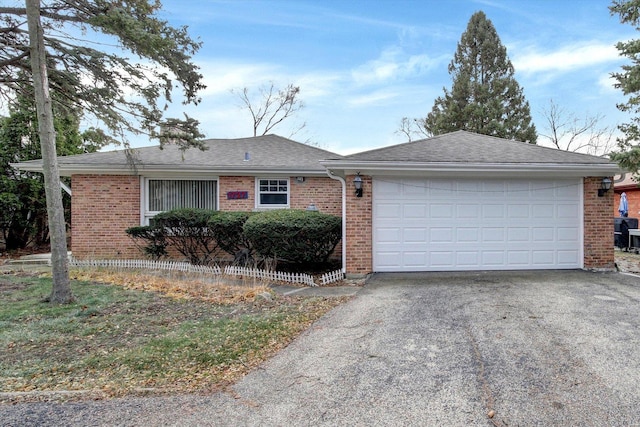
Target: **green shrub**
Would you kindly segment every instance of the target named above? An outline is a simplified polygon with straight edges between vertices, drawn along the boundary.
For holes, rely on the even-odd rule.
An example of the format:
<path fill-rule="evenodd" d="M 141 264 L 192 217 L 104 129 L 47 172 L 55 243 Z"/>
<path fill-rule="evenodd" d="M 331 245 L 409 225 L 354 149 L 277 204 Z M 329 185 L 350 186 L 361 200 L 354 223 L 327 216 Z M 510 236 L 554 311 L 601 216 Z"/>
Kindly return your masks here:
<path fill-rule="evenodd" d="M 240 212 L 231 211 L 227 212 L 219 212 L 209 217 L 208 226 L 211 230 L 220 248 L 231 255 L 236 256 L 245 249 L 247 257 L 252 257 L 252 245 L 244 234 L 243 226 L 247 220 L 253 213 L 251 212 Z"/>
<path fill-rule="evenodd" d="M 134 241 L 137 246 L 147 255 L 156 260 L 168 255 L 166 250 L 167 244 L 163 230 L 152 226 L 139 226 L 135 227 L 127 228 L 126 232 Z M 147 242 L 144 245 L 138 242 L 142 241 Z"/>
<path fill-rule="evenodd" d="M 341 238 L 341 218 L 318 212 L 299 210 L 287 210 L 283 209 L 259 213 L 248 218 L 243 227 L 245 235 L 256 252 L 265 258 L 271 258 L 296 263 L 317 263 L 326 262 Z"/>
<path fill-rule="evenodd" d="M 218 245 L 212 229 L 208 225 L 211 217 L 217 215 L 217 211 L 202 209 L 177 209 L 160 213 L 153 218 L 153 227 L 161 230 L 168 245 L 172 246 L 180 253 L 189 259 L 192 264 L 201 265 L 205 265 L 211 263 L 213 254 L 218 250 Z"/>

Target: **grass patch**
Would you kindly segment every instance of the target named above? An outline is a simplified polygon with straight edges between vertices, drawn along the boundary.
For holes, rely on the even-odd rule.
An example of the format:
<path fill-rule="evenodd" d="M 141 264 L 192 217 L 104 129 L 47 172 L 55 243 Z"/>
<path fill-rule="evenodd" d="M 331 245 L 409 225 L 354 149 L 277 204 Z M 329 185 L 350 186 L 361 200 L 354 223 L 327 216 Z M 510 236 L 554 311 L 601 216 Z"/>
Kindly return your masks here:
<path fill-rule="evenodd" d="M 99 391 L 102 396 L 121 396 L 126 394 L 180 392 L 193 392 L 212 389 L 233 382 L 286 345 L 313 322 L 345 299 L 302 298 L 265 294 L 269 289 L 257 284 L 227 286 L 223 284 L 161 278 L 154 276 L 104 272 L 73 273 L 72 287 L 76 300 L 73 304 L 56 306 L 41 301 L 50 293 L 51 278 L 5 275 L 0 276 L 0 376 L 0 392 Z M 0 400 L 16 400 L 5 395 Z"/>

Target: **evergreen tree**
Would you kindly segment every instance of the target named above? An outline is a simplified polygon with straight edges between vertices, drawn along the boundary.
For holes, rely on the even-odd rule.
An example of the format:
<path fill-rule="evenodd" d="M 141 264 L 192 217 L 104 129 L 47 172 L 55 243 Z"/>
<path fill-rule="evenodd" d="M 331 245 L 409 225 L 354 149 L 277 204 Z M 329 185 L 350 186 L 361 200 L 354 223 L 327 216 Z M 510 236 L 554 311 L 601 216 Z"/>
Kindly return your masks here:
<path fill-rule="evenodd" d="M 461 130 L 469 131 L 503 138 L 535 143 L 537 138 L 536 130 L 531 120 L 530 108 L 517 81 L 514 77 L 514 68 L 500 39 L 493 25 L 483 12 L 479 11 L 472 16 L 465 31 L 462 36 L 453 59 L 448 68 L 449 73 L 452 77 L 453 83 L 451 91 L 444 89 L 444 96 L 437 98 L 431 111 L 424 121 L 420 121 L 429 135 L 436 135 Z"/>
<path fill-rule="evenodd" d="M 33 94 L 28 95 L 32 88 L 26 87 L 10 106 L 8 117 L 0 118 L 0 233 L 8 250 L 25 248 L 29 244 L 41 245 L 47 243 L 48 233 L 43 177 L 40 173 L 21 172 L 11 167 L 10 163 L 37 159 L 41 158 L 41 153 L 36 113 Z M 79 114 L 62 108 L 60 103 L 54 103 L 54 127 L 56 131 L 56 151 L 58 156 L 79 154 L 96 151 L 110 140 L 103 137 L 102 133 L 92 128 L 81 134 Z M 65 209 L 65 217 L 69 222 L 70 198 L 66 196 L 63 201 Z"/>
<path fill-rule="evenodd" d="M 160 0 L 24 0 L 25 8 L 0 5 L 0 19 L 3 25 L 0 39 L 0 96 L 9 96 L 20 90 L 18 74 L 27 70 L 29 78 L 25 83 L 33 85 L 43 166 L 44 180 L 51 245 L 52 291 L 48 299 L 54 303 L 67 303 L 73 300 L 69 281 L 64 211 L 59 185 L 59 172 L 55 149 L 56 141 L 51 91 L 62 95 L 66 106 L 83 111 L 100 121 L 117 140 L 126 140 L 127 133 L 145 133 L 163 143 L 171 141 L 186 149 L 192 146 L 202 147 L 197 121 L 187 117 L 183 120 L 163 118 L 176 89 L 182 88 L 184 103 L 198 103 L 198 91 L 204 88 L 201 75 L 191 58 L 201 45 L 189 37 L 186 27 L 174 28 L 159 16 L 162 6 Z M 95 33 L 112 36 L 118 45 L 116 50 L 105 43 L 96 43 L 70 36 L 75 31 L 79 34 Z"/>
<path fill-rule="evenodd" d="M 619 129 L 624 135 L 618 139 L 618 147 L 620 151 L 611 154 L 611 158 L 620 164 L 623 169 L 633 172 L 637 176 L 640 169 L 640 148 L 637 144 L 640 140 L 640 99 L 640 53 L 640 39 L 634 39 L 624 42 L 618 42 L 616 46 L 621 55 L 630 59 L 631 64 L 621 66 L 623 72 L 611 73 L 617 81 L 615 87 L 621 89 L 628 98 L 626 102 L 617 106 L 620 111 L 632 113 L 636 115 L 630 122 L 619 125 Z M 615 0 L 610 7 L 611 14 L 619 14 L 621 23 L 633 25 L 636 29 L 640 31 L 640 0 Z"/>

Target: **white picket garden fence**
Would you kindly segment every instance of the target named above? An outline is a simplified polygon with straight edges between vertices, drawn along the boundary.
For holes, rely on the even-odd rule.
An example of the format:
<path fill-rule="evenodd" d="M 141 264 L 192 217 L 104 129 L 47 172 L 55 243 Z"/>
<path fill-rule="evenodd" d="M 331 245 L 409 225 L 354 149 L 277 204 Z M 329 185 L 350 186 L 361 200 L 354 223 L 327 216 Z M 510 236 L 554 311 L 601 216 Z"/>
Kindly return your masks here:
<path fill-rule="evenodd" d="M 344 274 L 342 270 L 340 269 L 341 270 L 337 270 L 327 273 L 323 274 L 320 279 L 321 283 L 321 285 L 325 285 L 340 281 L 344 279 Z"/>
<path fill-rule="evenodd" d="M 104 268 L 127 269 L 143 269 L 158 270 L 177 271 L 191 273 L 218 275 L 223 274 L 219 266 L 208 266 L 194 265 L 186 262 L 170 261 L 138 260 L 109 259 L 103 260 L 79 260 L 72 258 L 69 262 L 69 267 L 84 268 Z"/>
<path fill-rule="evenodd" d="M 300 283 L 312 286 L 316 286 L 313 276 L 302 273 L 290 273 L 250 268 L 230 265 L 224 268 L 224 275 L 245 276 L 266 280 L 284 281 L 291 283 Z"/>
<path fill-rule="evenodd" d="M 175 271 L 219 276 L 223 274 L 230 276 L 245 276 L 258 279 L 280 281 L 305 284 L 309 286 L 318 286 L 314 281 L 313 276 L 303 273 L 290 273 L 236 266 L 226 266 L 223 271 L 219 266 L 206 266 L 194 265 L 186 262 L 168 261 L 140 260 L 126 260 L 118 259 L 96 260 L 91 259 L 85 260 L 78 260 L 72 257 L 69 261 L 69 267 L 82 268 L 104 268 L 127 269 L 141 269 Z M 327 285 L 341 280 L 345 277 L 341 269 L 335 271 L 323 274 L 320 278 L 321 285 Z"/>

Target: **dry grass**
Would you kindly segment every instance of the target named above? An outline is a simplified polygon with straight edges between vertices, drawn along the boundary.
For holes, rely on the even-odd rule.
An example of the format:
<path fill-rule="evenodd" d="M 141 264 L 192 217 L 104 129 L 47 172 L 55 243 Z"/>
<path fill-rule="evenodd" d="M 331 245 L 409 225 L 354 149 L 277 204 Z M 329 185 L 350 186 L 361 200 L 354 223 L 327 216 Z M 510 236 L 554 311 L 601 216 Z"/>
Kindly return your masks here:
<path fill-rule="evenodd" d="M 201 392 L 224 386 L 237 380 L 284 347 L 322 315 L 347 299 L 286 297 L 271 293 L 264 284 L 255 282 L 211 283 L 203 279 L 183 278 L 105 271 L 72 271 L 72 288 L 77 300 L 73 304 L 58 306 L 42 302 L 50 291 L 51 278 L 24 275 L 0 275 L 0 368 L 0 401 L 96 398 L 145 393 Z M 68 390 L 85 394 L 67 394 Z"/>
<path fill-rule="evenodd" d="M 164 272 L 160 275 L 141 272 L 119 271 L 104 269 L 80 269 L 70 272 L 70 277 L 76 280 L 89 281 L 117 285 L 129 289 L 158 292 L 162 293 L 169 297 L 177 299 L 195 299 L 216 304 L 234 304 L 247 301 L 252 301 L 259 295 L 271 294 L 268 283 L 253 279 L 240 280 L 226 277 L 208 278 L 198 275 L 179 273 L 170 273 Z"/>

